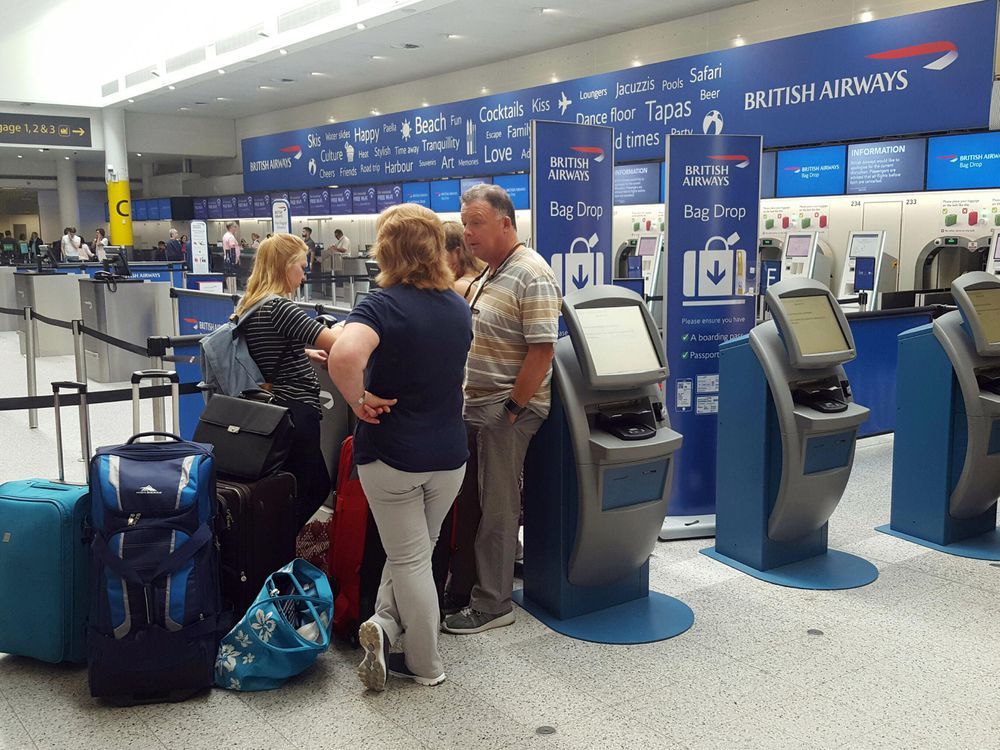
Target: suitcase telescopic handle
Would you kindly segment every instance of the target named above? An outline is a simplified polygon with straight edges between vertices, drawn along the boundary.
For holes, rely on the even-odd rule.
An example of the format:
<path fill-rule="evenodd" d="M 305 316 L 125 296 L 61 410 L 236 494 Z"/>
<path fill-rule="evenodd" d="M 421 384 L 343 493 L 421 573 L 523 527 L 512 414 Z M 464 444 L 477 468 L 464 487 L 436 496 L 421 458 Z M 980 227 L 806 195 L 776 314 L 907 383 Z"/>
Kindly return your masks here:
<path fill-rule="evenodd" d="M 89 423 L 89 413 L 87 401 L 88 384 L 82 382 L 72 381 L 56 381 L 51 383 L 53 394 L 53 398 L 58 464 L 58 477 L 60 482 L 65 482 L 65 472 L 62 435 L 60 394 L 62 390 L 74 390 L 80 394 L 80 404 L 82 408 L 81 423 L 81 440 L 85 456 L 88 462 L 91 454 Z"/>
<path fill-rule="evenodd" d="M 133 412 L 133 433 L 140 433 L 139 411 L 140 393 L 139 385 L 144 380 L 168 379 L 171 384 L 171 395 L 173 423 L 173 430 L 175 434 L 180 434 L 179 403 L 179 385 L 180 381 L 178 373 L 174 370 L 156 369 L 135 370 L 131 376 Z"/>

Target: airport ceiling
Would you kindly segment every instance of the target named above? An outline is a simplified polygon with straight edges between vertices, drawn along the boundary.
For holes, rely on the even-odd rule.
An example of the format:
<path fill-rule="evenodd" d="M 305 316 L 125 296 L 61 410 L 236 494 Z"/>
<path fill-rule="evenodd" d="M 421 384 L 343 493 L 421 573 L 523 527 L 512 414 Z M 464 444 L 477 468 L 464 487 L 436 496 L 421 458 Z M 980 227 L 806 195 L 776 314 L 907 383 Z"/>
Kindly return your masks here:
<path fill-rule="evenodd" d="M 153 82 L 155 89 L 134 96 L 134 103 L 124 102 L 130 91 L 126 88 L 117 95 L 129 111 L 168 114 L 189 112 L 193 115 L 236 119 L 362 92 L 499 61 L 744 3 L 729 0 L 427 0 L 414 2 L 370 20 L 361 31 L 353 25 L 286 45 L 284 54 L 273 42 L 265 54 L 248 55 L 262 45 L 250 46 L 245 60 L 226 66 L 224 76 L 213 69 L 189 80 L 173 79 L 174 90 L 169 90 L 169 76 Z M 419 106 L 424 96 L 415 89 L 413 106 Z M 410 44 L 419 46 L 414 49 L 399 49 Z M 543 9 L 542 2 L 554 3 Z"/>

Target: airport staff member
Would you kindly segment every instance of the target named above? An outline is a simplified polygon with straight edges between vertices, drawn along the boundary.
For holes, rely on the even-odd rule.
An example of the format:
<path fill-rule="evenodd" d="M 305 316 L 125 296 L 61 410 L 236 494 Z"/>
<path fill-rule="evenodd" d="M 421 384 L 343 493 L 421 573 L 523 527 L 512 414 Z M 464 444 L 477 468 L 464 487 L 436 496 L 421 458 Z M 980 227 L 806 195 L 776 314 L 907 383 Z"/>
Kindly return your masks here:
<path fill-rule="evenodd" d="M 183 253 L 178 230 L 172 227 L 169 231 L 169 238 L 166 247 L 166 256 L 165 260 L 169 262 L 179 262 L 183 260 Z"/>
<path fill-rule="evenodd" d="M 351 241 L 338 227 L 334 233 L 336 240 L 333 246 L 334 250 L 341 253 L 348 254 L 350 251 Z"/>
<path fill-rule="evenodd" d="M 514 623 L 511 597 L 520 512 L 519 481 L 528 444 L 548 414 L 551 400 L 550 384 L 561 299 L 551 268 L 538 254 L 518 240 L 514 209 L 509 195 L 499 186 L 484 184 L 473 187 L 462 196 L 461 216 L 468 247 L 489 266 L 472 299 L 473 341 L 468 360 L 465 387 L 465 422 L 478 448 L 479 495 L 482 513 L 475 544 L 477 581 L 472 590 L 469 607 L 446 618 L 443 628 L 448 633 L 471 634 Z"/>

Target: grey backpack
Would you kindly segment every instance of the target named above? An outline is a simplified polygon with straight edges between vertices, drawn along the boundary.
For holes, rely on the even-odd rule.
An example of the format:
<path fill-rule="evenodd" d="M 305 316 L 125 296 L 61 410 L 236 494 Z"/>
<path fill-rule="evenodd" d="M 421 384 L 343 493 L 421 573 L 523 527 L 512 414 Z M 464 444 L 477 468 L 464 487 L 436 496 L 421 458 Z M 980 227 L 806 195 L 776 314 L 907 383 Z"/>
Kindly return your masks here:
<path fill-rule="evenodd" d="M 228 321 L 200 341 L 202 381 L 199 386 L 207 389 L 206 400 L 212 393 L 237 397 L 246 390 L 259 389 L 265 379 L 255 361 L 251 357 L 242 326 L 256 310 L 279 295 L 271 294 L 254 304 L 239 317 L 234 312 Z"/>

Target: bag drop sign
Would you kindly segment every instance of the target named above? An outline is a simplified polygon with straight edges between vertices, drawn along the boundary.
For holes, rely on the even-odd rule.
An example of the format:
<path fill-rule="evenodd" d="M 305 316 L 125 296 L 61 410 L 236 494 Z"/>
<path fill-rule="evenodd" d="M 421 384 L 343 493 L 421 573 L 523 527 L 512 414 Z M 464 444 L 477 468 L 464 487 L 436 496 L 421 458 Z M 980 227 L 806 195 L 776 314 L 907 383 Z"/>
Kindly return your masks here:
<path fill-rule="evenodd" d="M 562 294 L 610 282 L 612 208 L 614 164 L 613 152 L 614 141 L 612 128 L 532 120 L 532 166 L 531 175 L 532 205 L 540 208 L 532 212 L 532 237 L 535 248 L 551 265 Z"/>

